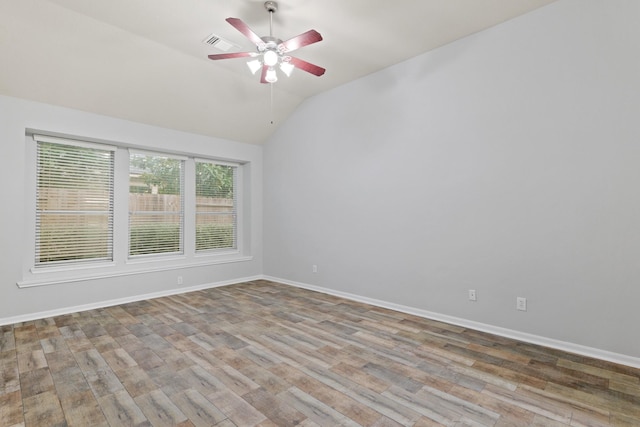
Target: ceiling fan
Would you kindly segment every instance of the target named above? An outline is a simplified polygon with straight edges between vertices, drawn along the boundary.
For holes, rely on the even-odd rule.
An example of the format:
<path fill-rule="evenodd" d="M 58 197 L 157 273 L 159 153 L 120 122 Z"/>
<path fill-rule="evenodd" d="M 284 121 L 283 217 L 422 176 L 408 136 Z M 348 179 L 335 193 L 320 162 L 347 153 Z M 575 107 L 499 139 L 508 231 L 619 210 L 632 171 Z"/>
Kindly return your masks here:
<path fill-rule="evenodd" d="M 283 42 L 283 41 L 273 36 L 273 14 L 277 11 L 278 5 L 276 1 L 267 1 L 263 4 L 270 16 L 270 35 L 261 37 L 250 29 L 248 25 L 238 18 L 227 18 L 226 21 L 248 38 L 257 48 L 255 52 L 240 52 L 208 55 L 209 59 L 215 60 L 246 57 L 255 58 L 247 63 L 253 75 L 261 69 L 260 83 L 275 83 L 278 79 L 276 68 L 280 69 L 285 75 L 289 76 L 294 68 L 300 69 L 316 76 L 320 76 L 325 73 L 325 69 L 298 58 L 289 56 L 288 53 L 310 44 L 323 40 L 321 34 L 314 30 L 310 30 Z"/>

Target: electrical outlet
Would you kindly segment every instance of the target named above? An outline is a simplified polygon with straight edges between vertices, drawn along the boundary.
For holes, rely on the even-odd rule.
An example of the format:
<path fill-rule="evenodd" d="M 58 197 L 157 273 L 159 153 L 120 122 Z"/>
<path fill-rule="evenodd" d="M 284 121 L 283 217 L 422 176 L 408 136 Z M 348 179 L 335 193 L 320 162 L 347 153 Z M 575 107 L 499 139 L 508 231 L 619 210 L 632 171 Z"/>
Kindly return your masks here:
<path fill-rule="evenodd" d="M 178 285 L 182 285 L 183 283 L 183 277 L 181 276 L 177 276 L 177 283 Z"/>
<path fill-rule="evenodd" d="M 468 293 L 468 297 L 470 301 L 477 301 L 477 299 L 476 290 L 469 290 Z"/>
<path fill-rule="evenodd" d="M 318 272 L 318 268 L 317 265 L 312 265 L 312 271 L 313 273 L 317 273 Z"/>
<path fill-rule="evenodd" d="M 527 311 L 527 302 L 526 298 L 522 297 L 517 297 L 517 310 L 523 311 Z"/>

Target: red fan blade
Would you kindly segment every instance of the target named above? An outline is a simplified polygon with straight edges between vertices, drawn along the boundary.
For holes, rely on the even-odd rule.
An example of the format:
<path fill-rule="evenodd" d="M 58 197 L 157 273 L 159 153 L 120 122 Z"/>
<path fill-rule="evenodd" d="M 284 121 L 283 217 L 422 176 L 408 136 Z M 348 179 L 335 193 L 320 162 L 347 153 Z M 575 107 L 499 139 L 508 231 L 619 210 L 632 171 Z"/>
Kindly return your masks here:
<path fill-rule="evenodd" d="M 326 70 L 323 68 L 300 59 L 294 57 L 290 57 L 290 63 L 295 66 L 295 67 L 315 75 L 320 76 L 324 74 Z"/>
<path fill-rule="evenodd" d="M 284 49 L 284 52 L 290 52 L 300 48 L 323 40 L 321 34 L 314 30 L 310 30 L 306 32 L 292 38 L 281 43 Z"/>
<path fill-rule="evenodd" d="M 248 25 L 238 18 L 230 18 L 232 17 L 226 19 L 226 21 L 248 38 L 252 42 L 257 45 L 263 44 L 264 42 L 256 33 L 252 31 Z"/>
<path fill-rule="evenodd" d="M 233 53 L 217 54 L 208 55 L 208 58 L 214 60 L 224 59 L 237 58 L 254 56 L 256 54 L 253 52 L 237 52 Z"/>
<path fill-rule="evenodd" d="M 260 83 L 268 83 L 266 80 L 266 75 L 269 68 L 267 65 L 263 65 L 261 76 Z"/>

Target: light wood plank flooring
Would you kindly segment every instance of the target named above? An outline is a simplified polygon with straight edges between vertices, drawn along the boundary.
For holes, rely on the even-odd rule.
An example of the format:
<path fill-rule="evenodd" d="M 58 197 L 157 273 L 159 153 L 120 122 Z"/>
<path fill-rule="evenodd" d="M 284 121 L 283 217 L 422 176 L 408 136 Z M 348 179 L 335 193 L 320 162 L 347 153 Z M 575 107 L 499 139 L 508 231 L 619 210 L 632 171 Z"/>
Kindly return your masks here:
<path fill-rule="evenodd" d="M 0 327 L 0 426 L 302 426 L 610 426 L 640 426 L 640 370 L 575 355 L 267 281 L 258 281 Z"/>

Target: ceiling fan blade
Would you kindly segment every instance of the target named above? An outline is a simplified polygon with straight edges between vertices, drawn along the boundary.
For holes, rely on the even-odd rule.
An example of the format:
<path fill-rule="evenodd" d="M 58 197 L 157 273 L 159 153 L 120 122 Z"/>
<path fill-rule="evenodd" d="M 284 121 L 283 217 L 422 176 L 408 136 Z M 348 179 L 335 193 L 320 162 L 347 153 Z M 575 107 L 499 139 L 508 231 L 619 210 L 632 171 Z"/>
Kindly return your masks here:
<path fill-rule="evenodd" d="M 290 63 L 295 67 L 315 75 L 320 76 L 324 74 L 326 70 L 323 68 L 300 59 L 294 57 L 290 57 Z"/>
<path fill-rule="evenodd" d="M 306 32 L 285 41 L 280 44 L 283 46 L 285 52 L 290 52 L 300 48 L 323 40 L 321 34 L 314 30 L 310 30 Z"/>
<path fill-rule="evenodd" d="M 263 44 L 264 42 L 256 33 L 252 31 L 248 25 L 238 18 L 233 18 L 231 17 L 226 19 L 226 21 L 248 38 L 252 42 L 257 45 Z"/>
<path fill-rule="evenodd" d="M 237 52 L 233 53 L 217 54 L 208 55 L 208 58 L 212 60 L 226 59 L 235 58 L 248 57 L 255 56 L 255 52 Z"/>
<path fill-rule="evenodd" d="M 269 66 L 265 65 L 262 68 L 260 83 L 264 83 L 264 84 L 268 83 L 266 80 L 266 75 L 269 68 Z"/>

